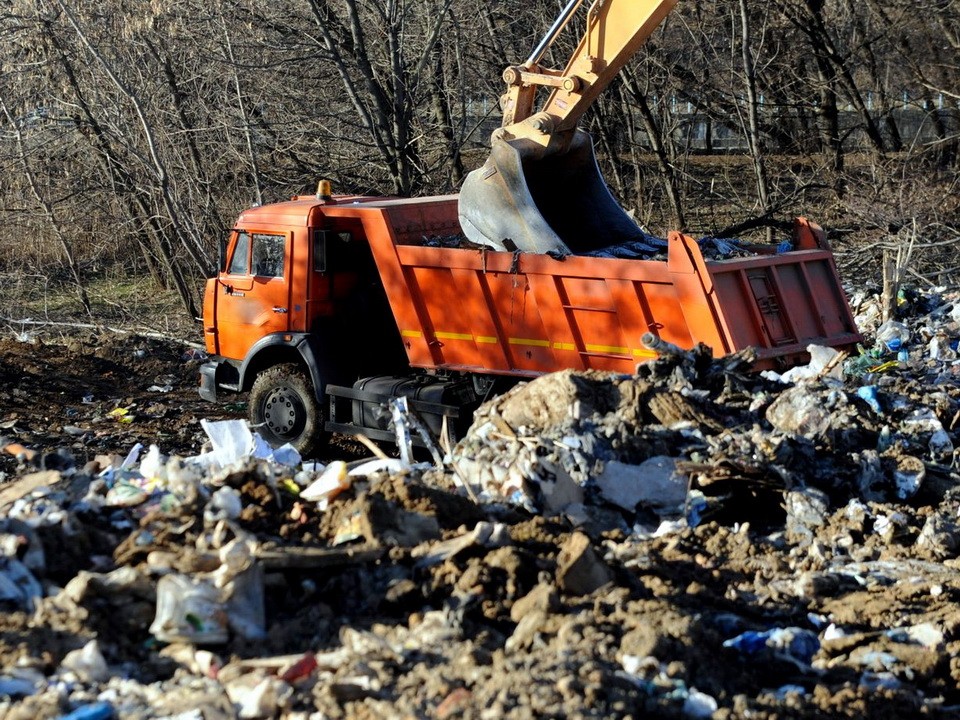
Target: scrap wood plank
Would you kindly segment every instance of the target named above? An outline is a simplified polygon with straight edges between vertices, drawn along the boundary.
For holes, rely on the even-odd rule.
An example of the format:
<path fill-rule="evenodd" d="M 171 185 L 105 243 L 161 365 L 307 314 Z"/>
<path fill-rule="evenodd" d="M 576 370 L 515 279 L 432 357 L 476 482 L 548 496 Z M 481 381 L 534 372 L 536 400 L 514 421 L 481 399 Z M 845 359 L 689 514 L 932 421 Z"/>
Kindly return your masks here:
<path fill-rule="evenodd" d="M 359 547 L 342 549 L 305 547 L 294 546 L 282 548 L 274 548 L 258 551 L 257 556 L 267 569 L 302 569 L 326 567 L 334 567 L 368 562 L 380 559 L 386 552 L 386 548 Z"/>

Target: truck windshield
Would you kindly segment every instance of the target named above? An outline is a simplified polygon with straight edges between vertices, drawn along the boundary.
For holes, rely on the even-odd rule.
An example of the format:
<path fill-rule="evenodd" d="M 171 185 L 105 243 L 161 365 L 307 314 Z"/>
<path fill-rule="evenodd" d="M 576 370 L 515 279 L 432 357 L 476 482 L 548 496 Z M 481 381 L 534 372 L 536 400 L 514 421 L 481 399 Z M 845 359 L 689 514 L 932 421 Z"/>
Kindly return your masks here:
<path fill-rule="evenodd" d="M 286 236 L 282 234 L 249 233 L 245 231 L 237 231 L 237 236 L 233 252 L 227 272 L 232 275 L 254 275 L 260 277 L 284 277 L 284 252 Z"/>

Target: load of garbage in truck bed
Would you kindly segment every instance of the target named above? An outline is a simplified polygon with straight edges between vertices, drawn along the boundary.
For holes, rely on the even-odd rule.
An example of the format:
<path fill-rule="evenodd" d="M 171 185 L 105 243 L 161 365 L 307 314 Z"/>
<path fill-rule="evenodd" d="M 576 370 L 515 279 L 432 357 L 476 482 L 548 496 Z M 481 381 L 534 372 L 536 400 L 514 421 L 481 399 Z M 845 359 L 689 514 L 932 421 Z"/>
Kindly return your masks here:
<path fill-rule="evenodd" d="M 757 254 L 784 253 L 794 249 L 792 240 L 785 239 L 773 245 L 762 245 L 735 238 L 704 237 L 697 240 L 702 254 L 706 260 L 720 260 L 753 256 Z M 641 238 L 578 254 L 585 257 L 610 258 L 638 260 L 666 261 L 668 244 L 667 239 L 646 233 L 638 229 L 637 231 Z M 492 249 L 486 246 L 474 243 L 461 234 L 446 236 L 422 236 L 422 245 L 427 247 L 469 249 Z M 517 249 L 507 240 L 504 245 L 511 252 Z"/>
<path fill-rule="evenodd" d="M 706 348 L 670 349 L 632 375 L 563 372 L 534 379 L 483 405 L 467 435 L 453 448 L 351 461 L 306 461 L 289 448 L 270 449 L 240 420 L 196 421 L 205 448 L 178 458 L 156 443 L 108 451 L 135 424 L 110 423 L 118 435 L 90 434 L 79 447 L 65 434 L 62 449 L 29 447 L 8 424 L 6 449 L 21 465 L 0 488 L 0 602 L 0 711 L 4 717 L 138 718 L 557 717 L 956 717 L 960 709 L 960 490 L 955 448 L 960 417 L 960 296 L 942 289 L 903 296 L 899 320 L 881 324 L 877 298 L 860 294 L 852 302 L 869 345 L 850 355 L 812 346 L 810 364 L 779 375 L 749 373 L 750 352 L 714 360 Z M 419 429 L 416 416 L 394 407 L 401 446 Z"/>

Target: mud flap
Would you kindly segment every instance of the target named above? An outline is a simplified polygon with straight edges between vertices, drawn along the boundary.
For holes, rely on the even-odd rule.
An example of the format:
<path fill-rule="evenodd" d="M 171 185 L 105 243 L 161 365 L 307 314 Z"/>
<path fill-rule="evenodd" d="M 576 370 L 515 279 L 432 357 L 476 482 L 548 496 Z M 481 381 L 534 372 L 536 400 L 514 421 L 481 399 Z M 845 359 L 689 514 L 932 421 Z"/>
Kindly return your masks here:
<path fill-rule="evenodd" d="M 470 173 L 464 182 L 459 198 L 460 224 L 469 240 L 501 250 L 518 250 L 531 253 L 581 253 L 644 238 L 642 231 L 611 195 L 600 174 L 590 134 L 577 130 L 567 152 L 543 155 L 543 148 L 528 139 L 493 139 L 490 156 L 484 166 Z"/>

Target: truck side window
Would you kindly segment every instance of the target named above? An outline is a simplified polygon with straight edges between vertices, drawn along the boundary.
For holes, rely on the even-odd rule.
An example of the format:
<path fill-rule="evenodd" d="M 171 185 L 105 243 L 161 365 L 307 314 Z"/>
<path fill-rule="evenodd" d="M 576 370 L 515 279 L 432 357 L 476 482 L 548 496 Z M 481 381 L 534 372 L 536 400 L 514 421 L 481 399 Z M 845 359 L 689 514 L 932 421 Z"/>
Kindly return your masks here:
<path fill-rule="evenodd" d="M 327 267 L 326 252 L 326 232 L 322 230 L 314 230 L 313 235 L 313 272 L 322 273 L 326 272 Z"/>
<path fill-rule="evenodd" d="M 330 257 L 336 258 L 343 255 L 342 249 L 353 243 L 353 237 L 351 232 L 339 232 L 319 230 L 315 230 L 313 238 L 313 272 L 322 273 L 327 272 Z M 342 270 L 341 263 L 334 262 L 335 268 Z"/>
<path fill-rule="evenodd" d="M 253 274 L 259 277 L 283 277 L 284 265 L 284 249 L 286 237 L 283 235 L 254 234 L 252 258 Z"/>
<path fill-rule="evenodd" d="M 249 274 L 249 257 L 250 237 L 248 233 L 244 232 L 238 232 L 234 250 L 228 273 L 232 275 L 244 275 Z"/>

